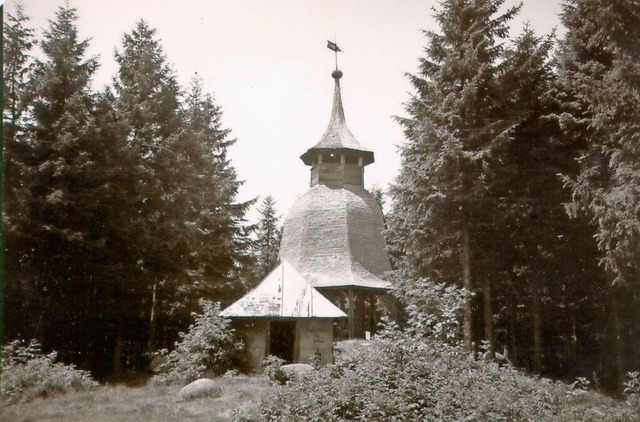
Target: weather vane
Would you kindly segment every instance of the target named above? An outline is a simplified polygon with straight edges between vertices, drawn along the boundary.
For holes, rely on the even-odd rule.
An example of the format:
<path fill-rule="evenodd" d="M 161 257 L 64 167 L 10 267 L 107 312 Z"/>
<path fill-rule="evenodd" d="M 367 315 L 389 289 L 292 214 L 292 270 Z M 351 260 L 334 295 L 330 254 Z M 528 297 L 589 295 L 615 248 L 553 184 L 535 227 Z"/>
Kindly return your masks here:
<path fill-rule="evenodd" d="M 337 53 L 342 51 L 335 42 L 329 41 L 327 41 L 327 48 L 335 52 L 336 71 L 338 68 L 338 58 L 337 60 L 338 55 Z"/>

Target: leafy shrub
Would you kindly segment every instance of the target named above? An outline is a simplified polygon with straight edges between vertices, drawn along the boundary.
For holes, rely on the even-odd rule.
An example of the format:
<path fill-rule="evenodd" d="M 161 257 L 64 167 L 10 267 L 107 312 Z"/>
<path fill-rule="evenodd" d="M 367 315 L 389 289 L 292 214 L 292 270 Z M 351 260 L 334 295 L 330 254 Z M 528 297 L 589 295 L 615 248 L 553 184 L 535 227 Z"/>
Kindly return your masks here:
<path fill-rule="evenodd" d="M 62 363 L 56 363 L 57 353 L 43 354 L 39 343 L 32 339 L 28 344 L 19 340 L 15 340 L 2 347 L 2 377 L 0 387 L 3 399 L 5 404 L 10 404 L 22 402 L 28 402 L 36 398 L 65 393 L 71 391 L 81 391 L 96 388 L 98 384 L 87 371 L 76 369 L 74 365 L 66 365 Z"/>
<path fill-rule="evenodd" d="M 393 283 L 397 286 L 393 293 L 402 305 L 406 316 L 406 331 L 420 337 L 433 337 L 452 345 L 460 342 L 461 315 L 465 304 L 472 294 L 451 284 L 437 283 L 425 278 L 421 278 L 416 280 L 395 274 Z"/>
<path fill-rule="evenodd" d="M 576 396 L 568 385 L 529 376 L 510 367 L 483 360 L 477 360 L 470 354 L 430 337 L 419 337 L 402 332 L 391 326 L 357 353 L 350 353 L 348 359 L 323 367 L 298 381 L 279 387 L 262 400 L 262 417 L 267 420 L 298 420 L 321 421 L 360 420 L 396 420 L 543 421 L 636 420 L 632 407 L 587 390 Z"/>
<path fill-rule="evenodd" d="M 273 355 L 268 355 L 263 361 L 263 372 L 268 378 L 272 384 L 283 385 L 290 379 L 281 367 L 285 364 L 285 360 Z"/>
<path fill-rule="evenodd" d="M 200 305 L 203 310 L 202 314 L 193 313 L 194 321 L 187 333 L 180 333 L 180 340 L 175 343 L 175 348 L 169 353 L 165 348 L 158 353 L 167 360 L 154 370 L 157 374 L 153 377 L 153 381 L 158 384 L 175 383 L 187 383 L 203 377 L 208 371 L 214 375 L 220 375 L 237 365 L 244 347 L 242 342 L 238 341 L 234 335 L 234 330 L 230 328 L 230 321 L 220 316 L 220 304 L 200 299 Z"/>
<path fill-rule="evenodd" d="M 634 371 L 636 372 L 631 372 L 627 373 L 628 379 L 624 384 L 625 390 L 624 388 L 624 393 L 630 396 L 640 396 L 640 372 Z"/>
<path fill-rule="evenodd" d="M 624 392 L 627 399 L 627 403 L 634 407 L 637 415 L 640 421 L 640 372 L 635 371 L 627 373 L 628 380 L 624 384 Z"/>

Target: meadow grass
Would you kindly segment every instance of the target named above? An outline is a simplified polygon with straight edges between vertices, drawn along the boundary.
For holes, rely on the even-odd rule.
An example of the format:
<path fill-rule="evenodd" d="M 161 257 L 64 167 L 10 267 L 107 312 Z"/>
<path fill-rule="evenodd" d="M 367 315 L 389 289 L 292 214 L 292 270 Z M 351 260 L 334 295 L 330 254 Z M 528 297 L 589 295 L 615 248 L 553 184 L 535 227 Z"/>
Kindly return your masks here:
<path fill-rule="evenodd" d="M 153 421 L 252 421 L 260 419 L 260 401 L 265 392 L 272 388 L 264 376 L 238 376 L 236 377 L 222 377 L 214 379 L 223 387 L 220 397 L 204 398 L 187 401 L 180 400 L 177 395 L 180 386 L 159 386 L 150 384 L 137 387 L 128 387 L 120 385 L 104 385 L 92 391 L 72 393 L 34 400 L 28 403 L 3 406 L 2 420 L 15 422 L 40 421 L 88 421 L 92 422 Z"/>

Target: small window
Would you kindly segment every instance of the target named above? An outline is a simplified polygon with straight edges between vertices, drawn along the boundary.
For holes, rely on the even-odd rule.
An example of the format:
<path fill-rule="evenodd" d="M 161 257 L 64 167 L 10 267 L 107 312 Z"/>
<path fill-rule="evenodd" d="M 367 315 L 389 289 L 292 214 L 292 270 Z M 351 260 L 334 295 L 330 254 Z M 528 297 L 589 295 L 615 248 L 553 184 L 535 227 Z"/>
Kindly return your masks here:
<path fill-rule="evenodd" d="M 323 154 L 322 159 L 323 163 L 340 163 L 340 155 L 336 153 L 327 153 Z"/>

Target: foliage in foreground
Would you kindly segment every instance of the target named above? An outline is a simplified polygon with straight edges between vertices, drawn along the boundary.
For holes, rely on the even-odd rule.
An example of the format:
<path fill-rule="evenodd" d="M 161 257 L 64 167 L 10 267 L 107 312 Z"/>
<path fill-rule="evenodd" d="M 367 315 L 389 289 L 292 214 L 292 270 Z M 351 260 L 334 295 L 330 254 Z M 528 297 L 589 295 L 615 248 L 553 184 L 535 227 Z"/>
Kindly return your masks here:
<path fill-rule="evenodd" d="M 165 348 L 158 353 L 167 360 L 155 370 L 158 374 L 154 376 L 153 381 L 158 384 L 175 383 L 187 383 L 202 377 L 207 373 L 219 375 L 232 368 L 238 364 L 244 347 L 243 343 L 237 340 L 234 335 L 234 330 L 230 328 L 230 320 L 219 316 L 220 304 L 200 299 L 200 305 L 203 310 L 202 314 L 193 313 L 194 321 L 187 333 L 180 333 L 180 340 L 176 342 L 174 350 L 169 353 Z"/>
<path fill-rule="evenodd" d="M 36 398 L 65 393 L 72 391 L 82 391 L 92 389 L 98 386 L 87 371 L 76 369 L 74 365 L 66 365 L 62 363 L 56 363 L 57 353 L 53 352 L 46 355 L 42 353 L 40 344 L 33 339 L 28 345 L 19 340 L 15 340 L 2 347 L 2 374 L 0 388 L 4 405 L 31 401 Z"/>
<path fill-rule="evenodd" d="M 262 415 L 267 420 L 301 420 L 324 421 L 351 420 L 484 420 L 505 421 L 510 420 L 533 421 L 557 420 L 570 421 L 607 420 L 630 421 L 638 419 L 640 408 L 630 400 L 625 404 L 595 393 L 545 379 L 531 377 L 511 367 L 476 359 L 459 348 L 450 346 L 432 338 L 418 338 L 403 333 L 392 327 L 359 351 L 333 365 L 326 366 L 295 382 L 289 383 L 270 393 L 262 402 Z"/>

